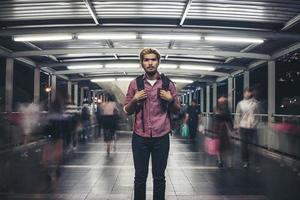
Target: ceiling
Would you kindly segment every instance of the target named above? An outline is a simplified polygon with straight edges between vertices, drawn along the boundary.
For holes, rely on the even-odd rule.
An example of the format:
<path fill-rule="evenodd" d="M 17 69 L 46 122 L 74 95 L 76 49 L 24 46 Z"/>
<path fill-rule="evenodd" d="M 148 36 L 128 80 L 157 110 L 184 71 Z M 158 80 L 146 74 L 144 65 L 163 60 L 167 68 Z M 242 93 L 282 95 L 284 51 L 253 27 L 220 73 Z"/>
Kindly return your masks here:
<path fill-rule="evenodd" d="M 107 68 L 108 64 L 115 63 L 124 64 L 138 63 L 138 53 L 144 47 L 155 47 L 162 53 L 162 64 L 174 64 L 179 66 L 175 69 L 161 69 L 161 71 L 175 78 L 188 78 L 194 80 L 195 87 L 201 83 L 209 83 L 262 64 L 298 50 L 300 38 L 300 1 L 296 0 L 196 0 L 115 0 L 108 1 L 92 0 L 2 0 L 0 10 L 0 55 L 12 57 L 31 65 L 36 66 L 47 72 L 71 81 L 85 81 L 93 78 L 106 77 L 135 76 L 143 71 L 139 68 Z M 17 42 L 13 40 L 13 36 L 34 34 L 46 35 L 59 34 L 71 34 L 73 39 L 57 41 L 35 41 Z M 87 33 L 104 34 L 109 35 L 130 34 L 135 36 L 131 39 L 123 39 L 117 36 L 111 39 L 95 39 L 81 40 L 79 35 Z M 219 36 L 235 38 L 254 38 L 263 39 L 264 43 L 211 41 L 206 38 L 210 36 Z M 97 69 L 89 69 L 71 70 L 66 67 L 72 65 L 88 65 L 91 64 L 100 64 L 104 67 Z M 194 69 L 180 69 L 181 65 L 206 66 L 215 66 L 215 71 L 209 71 Z M 172 36 L 186 36 L 191 37 L 196 36 L 196 40 L 172 38 Z M 146 34 L 159 36 L 155 39 L 146 39 Z"/>

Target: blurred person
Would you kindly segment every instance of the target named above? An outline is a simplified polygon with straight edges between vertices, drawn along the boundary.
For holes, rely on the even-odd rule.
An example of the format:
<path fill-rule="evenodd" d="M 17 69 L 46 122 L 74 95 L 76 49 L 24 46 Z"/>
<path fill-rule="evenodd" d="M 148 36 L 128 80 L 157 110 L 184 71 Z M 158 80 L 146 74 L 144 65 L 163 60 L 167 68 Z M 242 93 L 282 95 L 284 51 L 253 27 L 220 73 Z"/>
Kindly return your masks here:
<path fill-rule="evenodd" d="M 78 135 L 77 126 L 78 128 L 79 119 L 78 119 L 80 114 L 77 105 L 75 105 L 69 100 L 66 105 L 66 107 L 64 113 L 66 119 L 65 122 L 66 123 L 65 126 L 66 126 L 65 131 L 66 132 L 64 135 L 64 144 L 66 148 L 66 152 L 68 152 L 73 149 L 75 149 L 77 145 Z"/>
<path fill-rule="evenodd" d="M 231 118 L 231 114 L 228 107 L 228 100 L 226 96 L 220 96 L 217 100 L 217 105 L 215 109 L 214 110 L 213 121 L 214 119 L 214 129 L 215 133 L 220 140 L 220 143 L 219 152 L 217 155 L 218 161 L 218 165 L 219 167 L 223 167 L 223 160 L 225 156 L 225 158 L 227 162 L 227 165 L 230 169 L 232 166 L 232 153 L 230 141 L 230 136 L 229 132 L 233 130 L 233 123 Z"/>
<path fill-rule="evenodd" d="M 49 120 L 50 132 L 46 133 L 55 139 L 62 138 L 63 138 L 63 121 L 64 105 L 65 107 L 64 101 L 61 95 L 58 94 L 56 98 L 51 104 L 49 109 L 48 120 Z"/>
<path fill-rule="evenodd" d="M 149 160 L 151 155 L 153 180 L 153 200 L 165 200 L 165 194 L 166 183 L 165 176 L 165 171 L 167 164 L 170 143 L 169 136 L 171 132 L 171 125 L 170 112 L 178 112 L 180 108 L 179 99 L 178 101 L 175 85 L 164 75 L 159 73 L 157 69 L 160 63 L 160 54 L 156 49 L 150 48 L 145 48 L 140 53 L 140 63 L 146 74 L 138 76 L 135 80 L 130 82 L 126 96 L 123 111 L 128 114 L 135 114 L 135 119 L 134 130 L 132 140 L 132 148 L 135 172 L 134 191 L 134 200 L 146 200 L 146 182 L 148 174 Z"/>
<path fill-rule="evenodd" d="M 102 105 L 104 103 L 97 103 L 96 113 L 96 117 L 98 125 L 98 137 L 101 137 L 102 125 L 102 117 L 103 119 L 102 114 L 103 116 Z"/>
<path fill-rule="evenodd" d="M 181 132 L 183 132 L 182 129 L 186 129 L 182 127 L 186 126 L 188 130 L 187 122 L 188 120 L 187 110 L 188 106 L 181 101 L 180 102 L 180 109 L 178 113 L 178 118 L 179 116 L 178 123 L 178 132 L 180 136 L 184 135 L 186 135 Z"/>
<path fill-rule="evenodd" d="M 24 144 L 26 149 L 23 155 L 26 156 L 27 156 L 27 150 L 26 146 L 31 139 L 31 135 L 34 130 L 37 126 L 39 121 L 39 115 L 40 113 L 39 106 L 33 103 L 29 103 L 31 104 L 21 104 L 19 107 L 19 111 L 21 114 L 21 126 L 23 131 L 24 137 Z"/>
<path fill-rule="evenodd" d="M 253 98 L 253 90 L 250 88 L 245 88 L 243 93 L 244 99 L 237 104 L 234 126 L 238 134 L 240 134 L 241 138 L 241 153 L 242 157 L 243 167 L 246 168 L 249 166 L 249 150 L 248 146 L 250 142 L 256 140 L 257 138 L 257 128 L 259 121 L 259 117 L 256 115 L 259 114 L 259 110 L 258 101 Z M 259 167 L 257 165 L 256 169 L 258 173 L 261 171 Z M 258 158 L 259 157 L 255 156 L 256 164 L 258 164 Z"/>
<path fill-rule="evenodd" d="M 108 101 L 102 104 L 101 108 L 102 112 L 102 120 L 103 128 L 104 140 L 107 146 L 107 153 L 109 156 L 110 152 L 111 144 L 113 140 L 115 135 L 116 123 L 116 119 L 118 111 L 116 103 L 112 99 L 112 97 L 108 97 Z"/>
<path fill-rule="evenodd" d="M 193 99 L 191 105 L 187 107 L 188 120 L 188 124 L 190 135 L 190 139 L 193 140 L 195 139 L 198 128 L 199 119 L 200 109 L 195 99 Z"/>
<path fill-rule="evenodd" d="M 90 106 L 88 101 L 84 101 L 81 110 L 81 117 L 83 128 L 82 133 L 80 135 L 80 141 L 84 142 L 85 141 L 90 137 L 90 133 L 91 117 L 91 111 Z"/>

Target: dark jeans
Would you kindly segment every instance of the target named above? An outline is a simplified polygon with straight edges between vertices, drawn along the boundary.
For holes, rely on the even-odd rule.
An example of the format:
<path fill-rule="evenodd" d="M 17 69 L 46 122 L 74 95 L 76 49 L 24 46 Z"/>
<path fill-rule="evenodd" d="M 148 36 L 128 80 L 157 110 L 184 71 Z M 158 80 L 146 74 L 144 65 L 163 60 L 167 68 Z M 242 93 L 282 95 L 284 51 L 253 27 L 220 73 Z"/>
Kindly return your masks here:
<path fill-rule="evenodd" d="M 151 154 L 152 165 L 153 185 L 154 183 L 153 190 L 154 188 L 153 195 L 153 200 L 165 200 L 165 189 L 166 185 L 165 176 L 165 171 L 167 164 L 170 143 L 169 138 L 169 134 L 158 138 L 147 138 L 139 136 L 134 133 L 132 139 L 132 145 L 134 164 L 135 170 L 134 193 L 134 200 L 146 200 L 146 182 L 148 173 L 149 159 Z"/>
<path fill-rule="evenodd" d="M 188 124 L 189 128 L 190 136 L 191 139 L 195 139 L 197 132 L 198 124 L 193 122 L 192 122 Z"/>
<path fill-rule="evenodd" d="M 249 161 L 249 146 L 248 148 L 249 143 L 256 144 L 257 144 L 257 133 L 256 129 L 242 128 L 240 128 L 240 133 L 242 141 L 241 148 L 242 154 L 242 161 L 248 163 Z M 258 156 L 256 155 L 254 155 L 254 159 L 257 164 L 259 163 Z"/>

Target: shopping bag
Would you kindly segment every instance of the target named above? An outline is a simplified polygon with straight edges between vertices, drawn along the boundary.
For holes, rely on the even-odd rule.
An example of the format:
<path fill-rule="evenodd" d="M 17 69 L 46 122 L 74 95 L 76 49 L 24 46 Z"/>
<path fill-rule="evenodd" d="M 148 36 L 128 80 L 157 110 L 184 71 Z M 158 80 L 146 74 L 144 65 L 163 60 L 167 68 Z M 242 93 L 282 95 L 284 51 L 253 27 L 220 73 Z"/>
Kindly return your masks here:
<path fill-rule="evenodd" d="M 184 137 L 188 137 L 189 135 L 189 129 L 187 124 L 185 123 L 183 123 L 181 127 L 181 136 Z"/>
<path fill-rule="evenodd" d="M 204 142 L 204 146 L 206 153 L 208 153 L 210 155 L 217 155 L 219 153 L 220 147 L 220 139 L 216 138 L 214 138 L 206 137 Z"/>
<path fill-rule="evenodd" d="M 56 165 L 60 163 L 62 159 L 63 155 L 63 140 L 61 139 L 58 140 L 49 142 L 43 146 L 42 161 L 42 162 L 45 166 L 52 165 Z"/>

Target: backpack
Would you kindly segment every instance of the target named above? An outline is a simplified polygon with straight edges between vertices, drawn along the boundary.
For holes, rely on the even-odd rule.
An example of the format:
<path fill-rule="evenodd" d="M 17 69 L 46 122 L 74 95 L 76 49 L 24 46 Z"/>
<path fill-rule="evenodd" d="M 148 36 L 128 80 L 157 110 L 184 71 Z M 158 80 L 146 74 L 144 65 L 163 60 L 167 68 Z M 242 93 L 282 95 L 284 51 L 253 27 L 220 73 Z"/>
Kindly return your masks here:
<path fill-rule="evenodd" d="M 163 112 L 167 112 L 170 119 L 171 126 L 172 128 L 173 123 L 170 112 L 168 108 L 168 103 L 166 100 L 160 99 L 160 102 L 161 108 Z M 144 126 L 144 111 L 143 106 L 144 102 L 143 100 L 139 102 L 138 103 L 137 108 L 135 113 L 142 112 L 141 115 L 142 121 L 143 131 L 145 131 Z M 162 84 L 162 89 L 165 90 L 169 90 L 169 85 L 171 81 L 168 77 L 163 74 L 161 74 Z M 141 75 L 136 78 L 136 82 L 138 91 L 140 91 L 144 89 L 144 81 L 143 79 L 144 75 Z"/>

